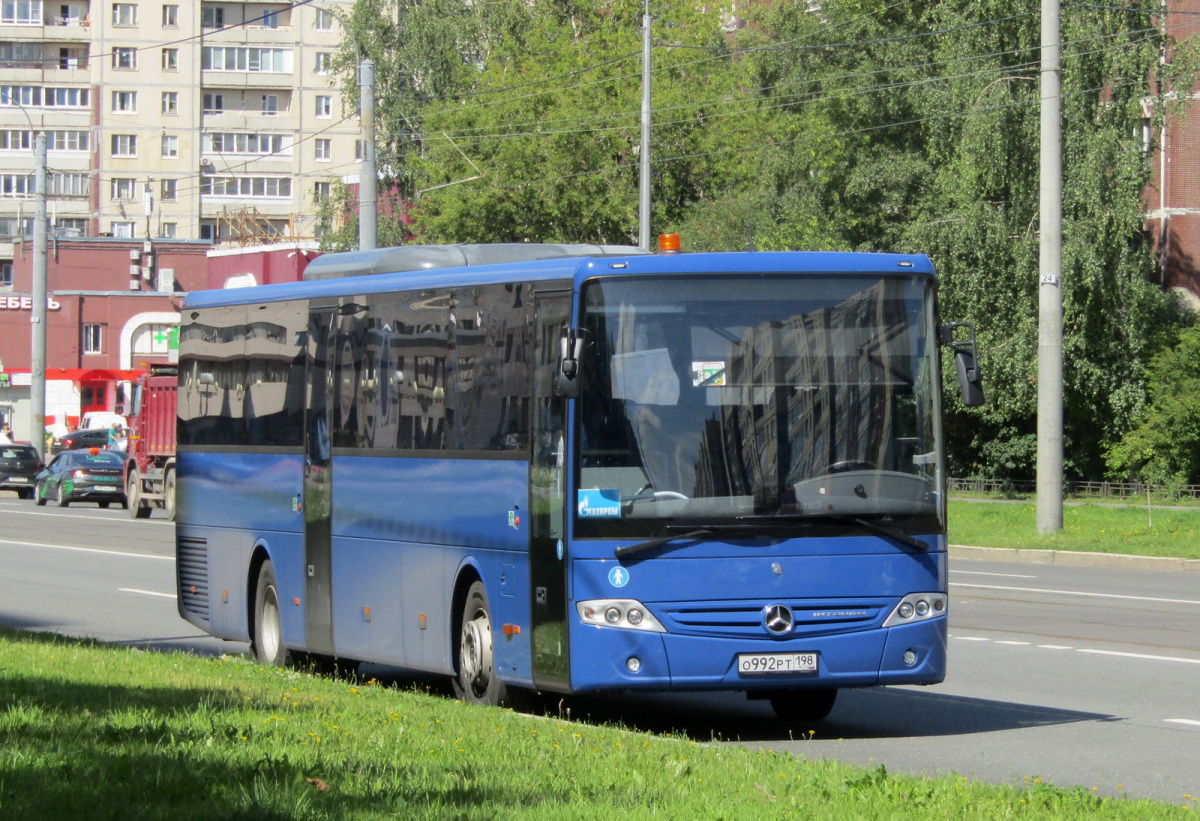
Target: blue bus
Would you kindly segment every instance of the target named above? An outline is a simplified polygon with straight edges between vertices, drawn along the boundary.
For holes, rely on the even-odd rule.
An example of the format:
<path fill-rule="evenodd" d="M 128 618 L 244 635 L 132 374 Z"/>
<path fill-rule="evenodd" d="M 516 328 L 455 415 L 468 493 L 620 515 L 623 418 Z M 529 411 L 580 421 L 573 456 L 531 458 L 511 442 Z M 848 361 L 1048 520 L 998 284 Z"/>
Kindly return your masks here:
<path fill-rule="evenodd" d="M 935 269 L 922 255 L 785 252 L 650 254 L 631 247 L 531 245 L 407 246 L 327 255 L 311 262 L 301 282 L 189 294 L 180 330 L 176 530 L 179 613 L 215 637 L 248 642 L 264 664 L 373 662 L 448 676 L 464 701 L 500 705 L 524 690 L 551 692 L 736 690 L 767 700 L 784 719 L 822 719 L 841 688 L 941 682 L 945 676 L 947 623 L 946 514 L 940 347 L 953 351 L 966 404 L 983 401 L 972 332 L 938 322 Z"/>

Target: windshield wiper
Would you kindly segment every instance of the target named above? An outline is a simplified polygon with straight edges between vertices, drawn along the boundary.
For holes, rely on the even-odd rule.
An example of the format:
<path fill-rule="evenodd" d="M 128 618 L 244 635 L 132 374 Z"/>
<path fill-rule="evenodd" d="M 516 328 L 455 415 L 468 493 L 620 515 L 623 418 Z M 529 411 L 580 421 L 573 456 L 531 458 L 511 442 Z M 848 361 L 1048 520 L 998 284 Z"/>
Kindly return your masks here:
<path fill-rule="evenodd" d="M 832 521 L 856 524 L 866 529 L 918 550 L 925 552 L 929 551 L 929 545 L 925 542 L 895 528 L 866 519 L 846 514 L 788 514 L 769 516 L 741 516 L 738 520 L 750 520 L 756 522 L 782 521 L 793 522 L 814 522 Z"/>
<path fill-rule="evenodd" d="M 674 541 L 699 541 L 733 535 L 745 538 L 754 538 L 769 535 L 780 529 L 790 529 L 791 525 L 784 523 L 773 523 L 768 521 L 740 524 L 713 524 L 680 533 L 672 533 L 629 545 L 618 547 L 614 550 L 614 555 L 618 558 L 628 557 Z M 668 525 L 667 529 L 679 529 L 678 525 Z"/>

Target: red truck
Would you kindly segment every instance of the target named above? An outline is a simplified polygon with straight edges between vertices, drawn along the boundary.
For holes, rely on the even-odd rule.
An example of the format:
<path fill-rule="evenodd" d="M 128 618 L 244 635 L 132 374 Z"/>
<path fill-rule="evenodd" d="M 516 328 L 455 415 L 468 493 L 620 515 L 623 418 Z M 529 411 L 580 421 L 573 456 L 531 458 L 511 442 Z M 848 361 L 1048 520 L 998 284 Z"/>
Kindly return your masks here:
<path fill-rule="evenodd" d="M 146 518 L 150 515 L 152 502 L 164 509 L 170 521 L 175 519 L 175 475 L 178 366 L 174 364 L 155 364 L 134 382 L 130 404 L 129 425 L 125 485 L 130 515 L 135 518 Z"/>

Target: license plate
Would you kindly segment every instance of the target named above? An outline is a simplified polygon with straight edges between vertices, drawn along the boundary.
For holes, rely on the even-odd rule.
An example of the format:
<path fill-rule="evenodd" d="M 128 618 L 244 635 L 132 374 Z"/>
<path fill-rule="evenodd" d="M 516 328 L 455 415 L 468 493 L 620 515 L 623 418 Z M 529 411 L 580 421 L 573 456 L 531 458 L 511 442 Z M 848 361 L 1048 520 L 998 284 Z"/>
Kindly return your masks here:
<path fill-rule="evenodd" d="M 116 487 L 105 486 L 101 485 L 98 485 L 93 488 L 94 491 L 115 492 L 119 491 L 120 489 Z"/>
<path fill-rule="evenodd" d="M 16 484 L 17 483 L 28 483 L 28 477 L 18 477 L 14 476 L 8 478 L 8 482 Z"/>
<path fill-rule="evenodd" d="M 737 670 L 740 675 L 746 675 L 802 673 L 815 673 L 818 669 L 818 652 L 796 652 L 794 653 L 746 653 L 737 655 Z"/>

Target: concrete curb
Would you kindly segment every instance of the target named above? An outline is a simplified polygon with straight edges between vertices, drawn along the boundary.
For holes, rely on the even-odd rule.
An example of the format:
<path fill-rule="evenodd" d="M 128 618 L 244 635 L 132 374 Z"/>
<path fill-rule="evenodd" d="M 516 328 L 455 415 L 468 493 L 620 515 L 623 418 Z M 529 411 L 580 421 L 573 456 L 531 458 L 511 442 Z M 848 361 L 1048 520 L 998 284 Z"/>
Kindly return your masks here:
<path fill-rule="evenodd" d="M 1101 553 L 1032 549 L 996 548 L 957 545 L 949 545 L 949 554 L 954 559 L 980 560 L 1032 564 L 1050 564 L 1066 566 L 1081 566 L 1139 570 L 1200 572 L 1200 560 Z"/>

